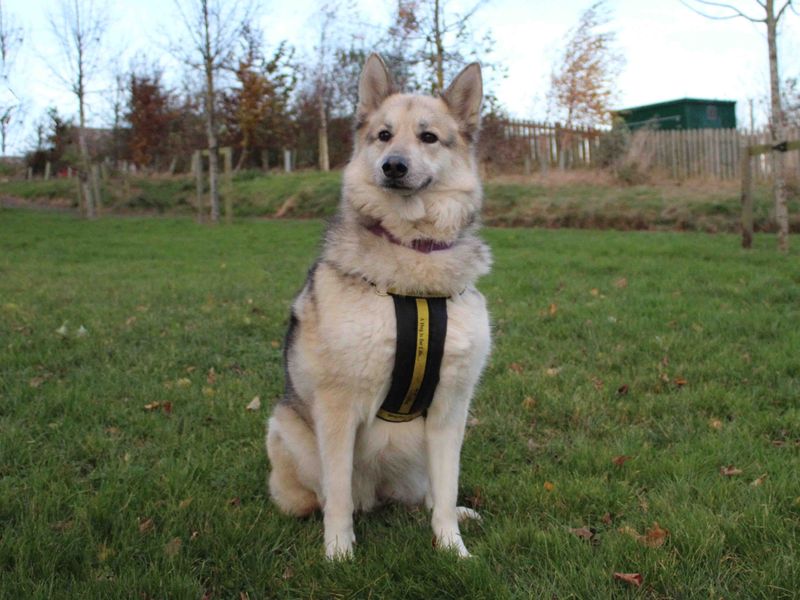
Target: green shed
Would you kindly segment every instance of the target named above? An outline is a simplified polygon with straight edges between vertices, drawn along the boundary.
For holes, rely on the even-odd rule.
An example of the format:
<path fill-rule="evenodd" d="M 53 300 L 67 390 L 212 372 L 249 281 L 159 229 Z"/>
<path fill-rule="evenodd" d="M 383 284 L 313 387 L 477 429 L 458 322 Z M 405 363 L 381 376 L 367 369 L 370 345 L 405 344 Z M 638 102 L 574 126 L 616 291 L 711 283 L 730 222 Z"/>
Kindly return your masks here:
<path fill-rule="evenodd" d="M 663 130 L 688 129 L 736 129 L 735 101 L 688 98 L 684 98 L 670 101 L 613 111 L 613 115 L 622 119 L 631 131 L 647 126 Z"/>

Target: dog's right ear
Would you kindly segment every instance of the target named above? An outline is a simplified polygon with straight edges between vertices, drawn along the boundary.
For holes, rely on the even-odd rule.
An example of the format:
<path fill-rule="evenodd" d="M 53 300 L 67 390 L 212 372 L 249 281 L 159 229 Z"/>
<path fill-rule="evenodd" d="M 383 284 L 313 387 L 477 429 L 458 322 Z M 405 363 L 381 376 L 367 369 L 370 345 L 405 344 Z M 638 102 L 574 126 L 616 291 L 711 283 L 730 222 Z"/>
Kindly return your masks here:
<path fill-rule="evenodd" d="M 376 53 L 372 53 L 368 58 L 364 66 L 359 80 L 358 95 L 357 122 L 361 123 L 367 115 L 379 107 L 383 100 L 394 92 L 392 80 L 388 70 L 382 58 Z"/>

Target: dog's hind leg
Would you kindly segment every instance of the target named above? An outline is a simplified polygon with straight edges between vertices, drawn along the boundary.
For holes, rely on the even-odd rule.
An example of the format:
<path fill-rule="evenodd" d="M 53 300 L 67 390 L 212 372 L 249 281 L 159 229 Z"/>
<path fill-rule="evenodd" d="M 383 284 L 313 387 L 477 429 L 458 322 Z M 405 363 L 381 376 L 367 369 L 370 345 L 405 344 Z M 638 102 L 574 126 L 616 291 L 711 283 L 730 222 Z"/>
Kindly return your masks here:
<path fill-rule="evenodd" d="M 292 409 L 284 405 L 278 405 L 268 423 L 267 449 L 272 468 L 269 477 L 269 487 L 271 496 L 282 511 L 295 516 L 305 516 L 320 508 L 318 492 L 320 488 L 320 471 L 318 453 L 313 431 L 299 417 Z"/>

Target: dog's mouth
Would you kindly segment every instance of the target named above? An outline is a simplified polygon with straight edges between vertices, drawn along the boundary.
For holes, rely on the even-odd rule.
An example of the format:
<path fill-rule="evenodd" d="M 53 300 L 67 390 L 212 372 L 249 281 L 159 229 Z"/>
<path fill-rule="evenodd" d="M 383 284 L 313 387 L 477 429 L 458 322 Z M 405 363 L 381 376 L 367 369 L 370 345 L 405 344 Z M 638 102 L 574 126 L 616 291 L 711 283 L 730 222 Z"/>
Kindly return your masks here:
<path fill-rule="evenodd" d="M 425 238 L 414 239 L 411 243 L 404 243 L 383 227 L 379 220 L 371 225 L 365 225 L 366 229 L 375 235 L 382 237 L 391 243 L 423 253 L 427 254 L 433 252 L 445 250 L 452 248 L 454 243 Z"/>
<path fill-rule="evenodd" d="M 413 195 L 422 191 L 432 184 L 433 180 L 433 177 L 428 177 L 420 186 L 410 186 L 400 181 L 386 178 L 381 182 L 381 187 L 398 192 L 402 195 Z"/>

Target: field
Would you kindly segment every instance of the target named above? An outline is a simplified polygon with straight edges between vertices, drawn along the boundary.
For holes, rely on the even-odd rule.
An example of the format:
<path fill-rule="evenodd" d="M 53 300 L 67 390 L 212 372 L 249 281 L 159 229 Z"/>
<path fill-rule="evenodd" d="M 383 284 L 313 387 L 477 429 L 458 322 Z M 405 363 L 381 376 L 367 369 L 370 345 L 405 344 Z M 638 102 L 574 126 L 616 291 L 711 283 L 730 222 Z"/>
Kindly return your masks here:
<path fill-rule="evenodd" d="M 465 525 L 464 538 L 475 558 L 464 561 L 433 550 L 427 514 L 393 506 L 355 519 L 359 543 L 352 563 L 330 564 L 323 559 L 321 518 L 296 520 L 279 515 L 265 493 L 264 418 L 282 388 L 281 342 L 291 300 L 317 250 L 321 221 L 240 221 L 231 226 L 199 226 L 187 218 L 109 218 L 90 223 L 68 215 L 0 209 L 0 598 L 194 598 L 794 598 L 800 589 L 800 326 L 800 254 L 778 255 L 772 235 L 757 235 L 753 252 L 740 251 L 736 235 L 491 228 L 484 231 L 496 257 L 493 273 L 481 282 L 493 315 L 495 350 L 473 406 L 463 452 L 460 501 L 481 511 L 484 522 Z M 616 572 L 640 574 L 641 587 L 613 578 Z M 257 395 L 261 408 L 246 409 Z"/>
<path fill-rule="evenodd" d="M 692 181 L 678 182 L 662 181 L 622 186 L 609 175 L 596 170 L 552 172 L 548 177 L 499 176 L 487 179 L 484 220 L 489 225 L 631 230 L 669 230 L 719 232 L 738 232 L 740 220 L 740 191 L 738 182 Z M 336 171 L 325 173 L 308 171 L 289 174 L 246 171 L 235 175 L 229 188 L 223 185 L 222 191 L 231 197 L 234 215 L 241 217 L 260 217 L 317 218 L 331 216 L 338 203 L 341 173 Z M 156 176 L 109 180 L 103 187 L 104 214 L 135 214 L 189 215 L 195 212 L 195 181 L 186 176 Z M 76 179 L 44 180 L 0 182 L 0 198 L 12 198 L 41 206 L 69 209 L 78 205 Z M 754 187 L 754 225 L 756 231 L 773 231 L 771 191 L 765 184 Z M 800 233 L 800 185 L 793 179 L 790 188 L 790 228 Z"/>

